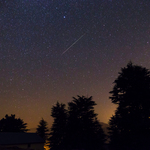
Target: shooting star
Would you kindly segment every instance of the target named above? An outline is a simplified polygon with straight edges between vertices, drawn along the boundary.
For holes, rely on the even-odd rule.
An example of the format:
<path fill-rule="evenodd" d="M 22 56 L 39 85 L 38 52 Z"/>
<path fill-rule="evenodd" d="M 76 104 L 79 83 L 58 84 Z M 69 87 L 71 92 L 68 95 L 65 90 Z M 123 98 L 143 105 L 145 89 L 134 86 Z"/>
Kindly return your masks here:
<path fill-rule="evenodd" d="M 72 44 L 61 54 L 63 55 L 64 54 L 74 45 L 85 35 L 85 33 L 81 36 Z"/>

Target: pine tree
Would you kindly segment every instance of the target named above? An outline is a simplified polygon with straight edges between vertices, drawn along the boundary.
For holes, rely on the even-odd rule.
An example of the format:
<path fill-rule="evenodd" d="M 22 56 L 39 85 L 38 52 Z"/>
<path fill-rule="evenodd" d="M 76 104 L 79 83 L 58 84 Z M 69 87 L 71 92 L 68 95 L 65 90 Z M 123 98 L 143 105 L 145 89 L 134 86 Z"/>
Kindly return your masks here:
<path fill-rule="evenodd" d="M 78 96 L 77 98 L 73 97 L 73 101 L 67 104 L 69 105 L 68 110 L 68 115 L 69 113 L 68 120 L 68 133 L 67 138 L 68 136 L 69 149 L 81 149 L 92 150 L 103 149 L 104 142 L 105 140 L 105 136 L 101 126 L 100 123 L 97 118 L 97 114 L 94 111 L 94 106 L 96 105 L 95 101 L 92 100 L 92 97 L 90 97 Z"/>
<path fill-rule="evenodd" d="M 81 149 L 92 150 L 103 149 L 104 142 L 105 140 L 105 136 L 100 124 L 97 118 L 97 114 L 94 111 L 94 106 L 97 104 L 92 100 L 92 96 L 88 98 L 83 96 L 82 97 L 78 96 L 77 98 L 73 98 L 73 101 L 68 103 L 68 110 L 65 109 L 65 105 L 63 104 L 57 103 L 56 106 L 53 106 L 52 111 L 52 115 L 51 115 L 54 119 L 53 125 L 52 126 L 50 136 L 51 134 L 50 141 L 50 146 L 52 150 L 56 150 L 63 149 L 61 150 Z"/>
<path fill-rule="evenodd" d="M 114 82 L 115 86 L 114 84 L 113 90 L 109 93 L 112 95 L 110 98 L 112 102 L 118 106 L 116 110 L 115 115 L 111 117 L 110 122 L 110 135 L 111 143 L 110 141 L 111 146 L 115 149 L 129 149 L 127 148 L 145 149 L 149 145 L 150 135 L 150 71 L 147 69 L 143 67 L 137 65 L 133 65 L 131 61 L 130 63 L 127 64 L 127 67 L 122 68 L 117 79 Z"/>
<path fill-rule="evenodd" d="M 60 104 L 58 101 L 56 105 L 57 106 L 53 106 L 51 111 L 51 115 L 54 119 L 50 133 L 49 144 L 50 142 L 50 149 L 53 150 L 57 150 L 64 149 L 65 145 L 64 147 L 64 141 L 66 133 L 67 116 L 67 112 L 65 108 L 65 104 Z"/>
<path fill-rule="evenodd" d="M 48 137 L 48 133 L 47 132 L 49 131 L 47 126 L 47 122 L 42 118 L 39 123 L 38 127 L 36 129 L 36 133 L 42 138 L 46 141 Z"/>

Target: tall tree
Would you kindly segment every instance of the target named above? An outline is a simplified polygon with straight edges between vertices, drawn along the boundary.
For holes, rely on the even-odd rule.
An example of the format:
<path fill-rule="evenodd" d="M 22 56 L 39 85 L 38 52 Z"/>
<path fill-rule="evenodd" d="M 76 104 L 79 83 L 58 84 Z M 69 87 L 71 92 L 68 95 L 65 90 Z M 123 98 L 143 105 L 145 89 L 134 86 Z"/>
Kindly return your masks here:
<path fill-rule="evenodd" d="M 50 137 L 49 139 L 50 145 L 50 149 L 53 150 L 57 150 L 64 149 L 64 141 L 66 133 L 67 115 L 67 110 L 65 108 L 65 104 L 64 104 L 57 102 L 56 106 L 53 106 L 51 111 L 51 115 L 54 119 L 50 133 Z"/>
<path fill-rule="evenodd" d="M 112 91 L 110 91 L 111 96 L 110 98 L 112 102 L 113 103 L 117 105 L 117 108 L 115 112 L 115 115 L 111 117 L 109 124 L 110 124 L 110 139 L 111 139 L 110 143 L 113 148 L 117 149 L 129 149 L 127 148 L 145 149 L 149 146 L 150 134 L 150 71 L 147 69 L 143 67 L 137 65 L 133 65 L 132 62 L 129 62 L 126 67 L 122 68 L 117 79 L 114 82 L 114 86 Z"/>
<path fill-rule="evenodd" d="M 47 126 L 47 122 L 42 118 L 39 123 L 38 127 L 36 129 L 36 133 L 42 138 L 46 141 L 48 137 L 48 133 L 47 132 L 49 131 Z"/>
<path fill-rule="evenodd" d="M 62 149 L 68 150 L 75 149 L 84 149 L 91 150 L 102 149 L 105 139 L 104 133 L 99 122 L 97 118 L 97 114 L 95 113 L 94 112 L 94 107 L 96 104 L 92 99 L 92 97 L 87 98 L 83 96 L 81 97 L 79 96 L 76 98 L 73 97 L 73 101 L 69 103 L 68 104 L 68 110 L 64 109 L 65 105 L 57 103 L 52 109 L 52 115 L 54 118 L 54 122 L 52 127 L 51 136 L 50 144 L 52 145 L 53 150 Z M 51 143 L 55 143 L 55 148 Z"/>
<path fill-rule="evenodd" d="M 3 117 L 0 121 L 0 132 L 24 132 L 28 131 L 27 127 L 27 123 L 24 123 L 24 121 L 22 119 L 18 118 L 19 119 L 15 118 L 15 114 L 13 115 L 12 113 L 11 116 L 9 116 L 6 114 L 4 119 Z"/>
<path fill-rule="evenodd" d="M 69 105 L 68 112 L 69 116 L 68 117 L 68 132 L 67 138 L 68 136 L 69 149 L 85 149 L 89 150 L 102 149 L 105 139 L 104 133 L 99 122 L 97 118 L 97 114 L 94 111 L 94 106 L 96 105 L 95 101 L 92 100 L 92 97 L 90 97 L 78 96 L 77 98 L 73 97 L 73 101 L 67 104 Z"/>

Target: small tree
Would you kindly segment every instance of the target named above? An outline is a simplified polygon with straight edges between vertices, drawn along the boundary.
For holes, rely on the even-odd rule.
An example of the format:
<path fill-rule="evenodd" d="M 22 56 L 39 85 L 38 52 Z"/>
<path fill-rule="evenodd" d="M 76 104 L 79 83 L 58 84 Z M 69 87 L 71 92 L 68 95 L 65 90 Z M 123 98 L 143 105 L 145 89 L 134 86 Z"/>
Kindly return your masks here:
<path fill-rule="evenodd" d="M 149 70 L 145 68 L 140 66 L 134 65 L 131 62 L 127 64 L 127 67 L 121 69 L 121 71 L 119 74 L 118 78 L 114 81 L 115 86 L 114 84 L 113 90 L 109 93 L 112 95 L 110 98 L 112 102 L 118 106 L 114 116 L 112 116 L 109 123 L 110 123 L 110 135 L 111 143 L 110 141 L 111 146 L 115 149 L 126 149 L 134 147 L 136 149 L 144 149 L 149 145 L 150 135 L 150 72 Z"/>
<path fill-rule="evenodd" d="M 36 129 L 36 133 L 42 138 L 46 141 L 48 137 L 48 133 L 47 132 L 49 131 L 47 126 L 47 122 L 42 118 L 39 123 L 38 127 Z"/>
<path fill-rule="evenodd" d="M 25 132 L 29 130 L 25 128 L 27 128 L 27 123 L 24 123 L 24 121 L 22 119 L 18 118 L 19 119 L 15 118 L 15 114 L 13 115 L 12 113 L 11 116 L 9 116 L 6 114 L 4 119 L 3 117 L 0 121 L 0 132 Z"/>

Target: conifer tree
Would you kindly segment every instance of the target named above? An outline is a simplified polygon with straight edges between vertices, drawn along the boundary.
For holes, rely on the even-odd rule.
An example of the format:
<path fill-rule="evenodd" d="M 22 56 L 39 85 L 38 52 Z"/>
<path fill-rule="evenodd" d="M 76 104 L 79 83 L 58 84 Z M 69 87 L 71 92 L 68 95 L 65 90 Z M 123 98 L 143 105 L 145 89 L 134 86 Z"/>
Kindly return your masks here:
<path fill-rule="evenodd" d="M 42 118 L 39 123 L 38 127 L 36 129 L 36 133 L 42 138 L 46 141 L 48 137 L 48 133 L 47 132 L 49 131 L 47 125 L 48 125 L 46 121 Z"/>
<path fill-rule="evenodd" d="M 67 128 L 66 130 L 67 118 L 67 112 L 65 108 L 65 104 L 64 104 L 57 102 L 57 104 L 56 105 L 52 107 L 51 114 L 51 115 L 54 119 L 54 121 L 51 128 L 49 141 L 50 145 L 50 149 L 53 150 L 55 150 L 64 149 L 65 145 L 64 146 L 64 141 L 66 134 L 66 132 Z"/>
<path fill-rule="evenodd" d="M 50 136 L 51 134 L 50 141 L 50 148 L 53 150 L 57 150 L 61 149 L 64 150 L 79 149 L 94 150 L 103 149 L 104 142 L 105 140 L 105 136 L 100 124 L 97 118 L 97 114 L 94 111 L 94 107 L 96 104 L 92 99 L 92 97 L 90 97 L 78 96 L 76 99 L 74 96 L 72 101 L 68 103 L 68 109 L 66 110 L 64 104 L 57 103 L 56 106 L 53 106 L 52 111 L 52 115 L 51 115 L 54 119 L 53 125 L 52 126 Z"/>
<path fill-rule="evenodd" d="M 110 98 L 112 102 L 113 103 L 117 105 L 117 109 L 116 110 L 115 115 L 112 116 L 109 123 L 110 125 L 110 135 L 111 143 L 110 141 L 111 146 L 115 149 L 126 149 L 130 148 L 141 149 L 146 149 L 146 147 L 149 147 L 150 133 L 150 71 L 147 69 L 143 67 L 137 65 L 133 65 L 132 62 L 129 62 L 126 67 L 122 68 L 117 78 L 114 82 L 114 86 L 112 91 L 110 92 L 111 96 Z"/>

